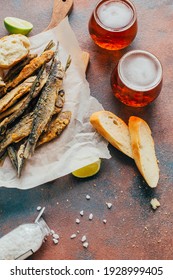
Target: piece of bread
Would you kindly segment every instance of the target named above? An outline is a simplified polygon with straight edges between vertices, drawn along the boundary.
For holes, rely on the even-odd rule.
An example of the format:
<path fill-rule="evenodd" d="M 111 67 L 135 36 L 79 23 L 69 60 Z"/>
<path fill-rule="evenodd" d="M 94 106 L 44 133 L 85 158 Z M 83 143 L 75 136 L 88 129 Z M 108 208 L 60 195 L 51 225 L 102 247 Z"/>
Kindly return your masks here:
<path fill-rule="evenodd" d="M 4 37 L 0 39 L 0 68 L 7 69 L 8 69 L 26 57 L 29 52 L 30 44 L 29 40 L 26 36 L 19 34 L 13 34 Z"/>
<path fill-rule="evenodd" d="M 112 113 L 108 111 L 100 111 L 92 114 L 90 118 L 90 121 L 93 126 L 98 132 L 100 134 L 109 142 L 115 147 L 122 152 L 128 156 L 132 158 L 133 158 L 132 150 L 131 145 L 129 131 L 128 127 L 123 120 L 118 117 Z"/>
<path fill-rule="evenodd" d="M 147 123 L 142 119 L 138 117 L 132 116 L 129 119 L 129 128 L 131 140 L 132 149 L 133 153 L 133 157 L 139 170 L 149 186 L 154 189 L 157 186 L 159 178 L 159 169 L 155 152 L 154 142 L 151 133 L 151 131 Z"/>

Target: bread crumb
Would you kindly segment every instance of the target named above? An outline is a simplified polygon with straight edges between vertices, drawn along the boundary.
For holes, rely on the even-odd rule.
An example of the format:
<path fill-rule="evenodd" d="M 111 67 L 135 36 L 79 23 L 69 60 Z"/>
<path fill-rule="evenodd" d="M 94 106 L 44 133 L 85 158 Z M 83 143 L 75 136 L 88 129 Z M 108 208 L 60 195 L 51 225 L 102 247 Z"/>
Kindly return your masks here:
<path fill-rule="evenodd" d="M 150 203 L 153 209 L 155 210 L 160 206 L 160 202 L 156 199 L 158 198 L 154 198 L 152 199 L 151 199 Z"/>

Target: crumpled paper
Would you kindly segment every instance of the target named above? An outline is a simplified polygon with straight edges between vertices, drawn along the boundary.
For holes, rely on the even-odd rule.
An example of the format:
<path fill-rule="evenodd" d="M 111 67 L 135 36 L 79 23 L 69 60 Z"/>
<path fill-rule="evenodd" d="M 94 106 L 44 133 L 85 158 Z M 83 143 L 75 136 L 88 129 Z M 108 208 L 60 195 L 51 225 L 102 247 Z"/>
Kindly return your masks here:
<path fill-rule="evenodd" d="M 79 46 L 76 38 L 70 26 L 67 18 L 65 18 L 57 27 L 48 31 L 39 34 L 30 38 L 31 46 L 31 52 L 40 53 L 52 38 L 55 42 L 59 41 L 59 57 L 64 66 L 69 55 L 71 55 L 72 63 L 64 80 L 64 87 L 66 95 L 66 99 L 63 111 L 68 110 L 72 112 L 71 122 L 59 137 L 51 142 L 44 145 L 36 150 L 32 158 L 26 161 L 21 178 L 17 178 L 16 173 L 10 162 L 9 158 L 6 158 L 3 167 L 0 168 L 0 186 L 11 188 L 27 189 L 32 188 L 68 174 L 77 169 L 98 160 L 98 158 L 110 158 L 110 154 L 107 147 L 107 142 L 95 132 L 90 123 L 89 118 L 92 113 L 96 111 L 103 110 L 102 106 L 95 98 L 90 95 L 89 85 L 85 77 L 85 70 L 82 58 L 82 52 Z"/>

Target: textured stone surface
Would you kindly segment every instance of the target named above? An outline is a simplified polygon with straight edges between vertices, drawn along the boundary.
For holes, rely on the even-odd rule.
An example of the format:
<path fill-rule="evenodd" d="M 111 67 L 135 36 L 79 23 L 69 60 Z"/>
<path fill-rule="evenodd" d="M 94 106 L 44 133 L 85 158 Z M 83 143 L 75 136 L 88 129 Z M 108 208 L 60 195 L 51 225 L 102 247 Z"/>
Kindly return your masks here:
<path fill-rule="evenodd" d="M 153 136 L 155 140 L 157 156 L 160 163 L 160 180 L 157 188 L 153 190 L 147 187 L 139 173 L 133 161 L 109 145 L 112 158 L 108 160 L 103 160 L 100 172 L 92 178 L 87 180 L 78 180 L 70 175 L 30 190 L 25 191 L 0 188 L 0 237 L 21 223 L 33 221 L 38 213 L 36 209 L 38 205 L 45 206 L 46 210 L 44 217 L 51 228 L 58 232 L 60 238 L 58 246 L 54 246 L 51 237 L 31 259 L 173 259 L 172 249 L 173 243 L 172 231 L 173 225 L 172 221 L 173 209 L 172 203 L 173 195 L 173 162 L 172 158 L 173 144 L 173 124 L 172 120 L 173 112 L 173 100 L 172 96 L 173 84 L 173 37 L 172 28 L 173 8 L 172 1 L 138 0 L 133 1 L 137 8 L 139 29 L 135 40 L 129 48 L 119 52 L 112 52 L 101 49 L 94 44 L 89 37 L 87 25 L 92 10 L 97 1 L 75 0 L 73 10 L 70 16 L 70 22 L 82 48 L 90 52 L 90 64 L 88 71 L 87 78 L 90 84 L 91 92 L 103 105 L 105 109 L 115 113 L 126 121 L 132 115 L 140 116 L 148 122 L 153 132 Z M 118 59 L 126 52 L 133 49 L 143 49 L 154 53 L 161 60 L 164 71 L 164 80 L 162 92 L 154 103 L 143 109 L 135 109 L 126 107 L 115 100 L 110 87 L 110 75 Z M 20 17 L 24 14 L 26 19 L 34 23 L 34 29 L 31 34 L 36 34 L 46 27 L 50 21 L 53 1 L 26 1 L 4 1 L 3 7 L 0 12 L 1 22 L 6 15 Z M 162 205 L 155 211 L 151 209 L 150 200 L 156 196 Z M 89 246 L 86 250 L 81 244 L 82 235 L 86 235 Z M 7 34 L 1 24 L 0 29 L 0 36 Z M 91 212 L 95 218 L 89 222 L 88 217 Z M 107 209 L 106 202 L 112 203 L 112 209 Z M 71 241 L 70 236 L 76 232 L 77 237 Z M 90 194 L 91 200 L 86 200 L 86 194 Z M 85 211 L 82 218 L 79 214 L 81 210 Z M 75 220 L 80 217 L 80 224 L 76 224 Z M 106 224 L 102 223 L 104 219 L 108 220 Z"/>

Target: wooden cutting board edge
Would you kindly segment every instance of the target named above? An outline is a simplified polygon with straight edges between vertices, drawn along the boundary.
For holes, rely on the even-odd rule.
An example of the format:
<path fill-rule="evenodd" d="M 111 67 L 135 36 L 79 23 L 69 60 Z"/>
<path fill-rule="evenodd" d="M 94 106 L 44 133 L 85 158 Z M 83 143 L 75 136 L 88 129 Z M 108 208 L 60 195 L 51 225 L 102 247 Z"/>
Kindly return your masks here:
<path fill-rule="evenodd" d="M 61 21 L 62 20 L 68 15 L 69 15 L 72 10 L 73 6 L 73 0 L 54 0 L 53 7 L 52 16 L 49 24 L 45 30 L 44 31 L 51 29 L 57 26 Z M 82 51 L 82 59 L 84 63 L 85 69 L 85 73 L 87 70 L 90 59 L 90 56 L 88 52 L 84 51 Z"/>

